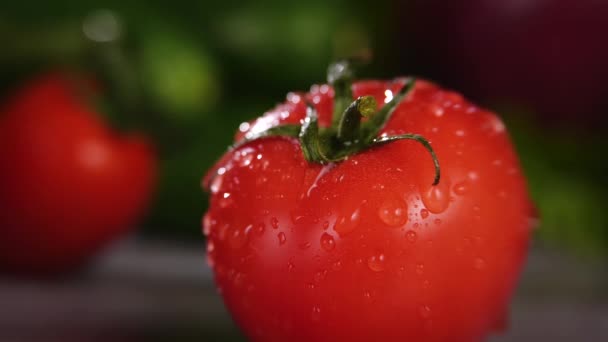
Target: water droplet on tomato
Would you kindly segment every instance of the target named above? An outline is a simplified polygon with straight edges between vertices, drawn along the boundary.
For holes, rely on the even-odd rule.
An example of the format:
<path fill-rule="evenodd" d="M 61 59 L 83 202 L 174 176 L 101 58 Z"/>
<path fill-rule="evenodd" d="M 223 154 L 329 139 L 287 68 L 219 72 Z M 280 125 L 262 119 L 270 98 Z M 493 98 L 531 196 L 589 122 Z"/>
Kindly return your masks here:
<path fill-rule="evenodd" d="M 428 187 L 426 190 L 421 192 L 421 197 L 424 204 L 427 210 L 433 213 L 440 213 L 446 210 L 449 204 L 449 185 L 447 181 L 442 180 L 438 185 Z"/>
<path fill-rule="evenodd" d="M 333 237 L 329 234 L 327 233 L 323 233 L 320 240 L 320 244 L 322 248 L 326 251 L 332 251 L 335 247 L 335 241 Z"/>
<path fill-rule="evenodd" d="M 385 264 L 386 258 L 384 254 L 382 253 L 378 253 L 369 257 L 367 261 L 368 266 L 372 271 L 376 272 L 380 272 L 384 270 L 385 268 Z"/>
<path fill-rule="evenodd" d="M 470 180 L 475 181 L 479 179 L 479 175 L 478 172 L 474 171 L 469 171 L 467 175 L 467 176 Z"/>
<path fill-rule="evenodd" d="M 442 223 L 441 219 L 438 218 L 434 220 L 434 222 L 436 225 L 440 225 Z"/>
<path fill-rule="evenodd" d="M 468 182 L 464 181 L 454 185 L 453 190 L 455 194 L 460 195 L 464 195 L 468 192 L 469 188 L 469 186 Z"/>
<path fill-rule="evenodd" d="M 298 246 L 300 249 L 305 250 L 309 248 L 310 248 L 311 244 L 310 242 L 303 242 L 298 245 Z"/>
<path fill-rule="evenodd" d="M 321 317 L 321 310 L 319 306 L 315 306 L 312 308 L 311 317 L 313 321 L 319 321 Z"/>
<path fill-rule="evenodd" d="M 280 234 L 279 232 L 277 236 L 278 238 L 279 244 L 282 245 L 286 242 L 286 236 L 284 232 L 280 232 Z"/>
<path fill-rule="evenodd" d="M 321 270 L 317 272 L 316 272 L 314 276 L 314 280 L 317 284 L 318 283 L 322 282 L 325 278 L 328 272 L 326 271 L 328 270 Z"/>
<path fill-rule="evenodd" d="M 221 225 L 217 231 L 218 231 L 218 233 L 217 235 L 220 241 L 221 241 L 225 240 L 228 233 L 228 231 L 230 227 L 230 225 L 226 223 L 226 224 Z"/>
<path fill-rule="evenodd" d="M 360 218 L 360 209 L 358 208 L 350 215 L 339 216 L 334 225 L 334 229 L 338 234 L 342 236 L 346 235 L 356 229 L 358 225 Z"/>
<path fill-rule="evenodd" d="M 342 262 L 339 260 L 335 261 L 332 265 L 332 270 L 337 271 L 341 270 L 343 265 L 342 266 Z"/>
<path fill-rule="evenodd" d="M 208 237 L 211 232 L 212 227 L 217 223 L 217 221 L 213 219 L 209 213 L 208 213 L 204 215 L 203 220 L 203 234 Z"/>
<path fill-rule="evenodd" d="M 273 229 L 278 229 L 278 226 L 279 222 L 277 218 L 276 217 L 272 217 L 271 220 L 271 225 Z"/>
<path fill-rule="evenodd" d="M 422 275 L 424 272 L 424 264 L 420 263 L 416 264 L 415 270 L 418 275 Z"/>
<path fill-rule="evenodd" d="M 243 154 L 242 154 L 240 159 L 239 160 L 239 164 L 241 167 L 245 167 L 249 166 L 254 158 L 253 154 L 251 153 L 245 153 Z"/>
<path fill-rule="evenodd" d="M 482 258 L 479 257 L 474 260 L 474 267 L 475 269 L 480 271 L 485 269 L 486 267 L 486 261 Z"/>
<path fill-rule="evenodd" d="M 410 230 L 406 232 L 406 238 L 409 242 L 413 243 L 416 242 L 417 238 L 417 233 L 412 230 Z"/>
<path fill-rule="evenodd" d="M 426 219 L 429 215 L 429 211 L 426 209 L 421 209 L 420 214 L 420 215 L 422 219 Z"/>
<path fill-rule="evenodd" d="M 263 235 L 263 234 L 265 230 L 265 225 L 262 221 L 261 223 L 258 223 L 255 227 L 255 233 L 259 236 Z"/>
<path fill-rule="evenodd" d="M 218 202 L 220 208 L 224 209 L 228 208 L 232 206 L 234 202 L 233 198 L 231 195 L 231 193 L 226 192 L 224 193 L 223 193 L 219 200 L 219 204 Z"/>
<path fill-rule="evenodd" d="M 324 221 L 323 224 L 322 228 L 325 230 L 327 230 L 329 227 L 329 221 Z"/>
<path fill-rule="evenodd" d="M 431 317 L 432 313 L 432 312 L 431 308 L 427 305 L 421 305 L 419 308 L 419 313 L 420 317 L 424 319 L 428 319 Z"/>
<path fill-rule="evenodd" d="M 244 247 L 247 242 L 247 235 L 244 230 L 245 229 L 238 229 L 238 228 L 231 231 L 228 237 L 228 242 L 231 248 L 235 249 L 239 249 L 243 247 Z"/>
<path fill-rule="evenodd" d="M 379 218 L 386 224 L 392 227 L 396 227 L 404 225 L 408 221 L 407 210 L 407 204 L 400 199 L 386 200 L 380 207 L 378 213 Z"/>
<path fill-rule="evenodd" d="M 430 111 L 432 112 L 435 117 L 442 117 L 444 114 L 445 113 L 444 108 L 438 105 L 431 105 L 430 107 Z"/>
<path fill-rule="evenodd" d="M 210 190 L 212 194 L 215 194 L 219 192 L 221 188 L 223 181 L 223 176 L 227 169 L 222 167 L 218 169 L 216 176 L 213 178 L 210 186 Z"/>
<path fill-rule="evenodd" d="M 292 213 L 291 218 L 293 224 L 300 224 L 304 222 L 305 218 L 303 215 L 299 215 L 294 213 Z"/>
<path fill-rule="evenodd" d="M 253 231 L 254 227 L 252 224 L 247 225 L 244 229 L 244 233 L 246 236 L 250 236 L 252 231 Z"/>
<path fill-rule="evenodd" d="M 287 265 L 288 271 L 292 271 L 295 267 L 296 266 L 292 263 L 294 262 L 289 261 Z"/>

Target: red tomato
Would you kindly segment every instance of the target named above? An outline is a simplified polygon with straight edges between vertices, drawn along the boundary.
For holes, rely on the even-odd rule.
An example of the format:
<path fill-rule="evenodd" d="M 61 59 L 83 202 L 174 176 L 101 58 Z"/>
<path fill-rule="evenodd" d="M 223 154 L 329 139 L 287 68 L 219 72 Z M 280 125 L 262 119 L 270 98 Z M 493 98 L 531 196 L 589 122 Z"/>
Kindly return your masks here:
<path fill-rule="evenodd" d="M 228 152 L 206 178 L 205 183 L 211 193 L 210 208 L 202 222 L 208 238 L 208 260 L 214 271 L 217 286 L 235 320 L 252 341 L 480 341 L 500 327 L 528 248 L 532 207 L 518 162 L 502 122 L 497 116 L 468 102 L 456 93 L 444 90 L 429 82 L 419 80 L 413 89 L 397 107 L 381 134 L 418 133 L 427 138 L 436 152 L 441 168 L 441 182 L 433 187 L 434 168 L 430 154 L 416 141 L 399 141 L 369 149 L 350 156 L 344 161 L 323 165 L 306 162 L 297 139 L 278 137 L 255 140 Z M 297 124 L 304 118 L 307 100 L 315 104 L 321 126 L 330 125 L 334 91 L 327 85 L 313 87 L 309 94 L 288 94 L 286 102 L 251 123 L 241 125 L 237 140 L 245 134 L 288 123 Z M 403 87 L 404 79 L 391 82 L 377 81 L 358 82 L 353 85 L 353 98 L 372 94 L 378 103 L 385 104 Z"/>
<path fill-rule="evenodd" d="M 155 175 L 156 159 L 148 143 L 142 137 L 134 135 L 122 137 L 108 128 L 90 107 L 79 99 L 75 85 L 67 75 L 57 73 L 46 75 L 34 80 L 21 89 L 0 114 L 0 268 L 23 273 L 51 273 L 69 270 L 83 263 L 109 241 L 123 234 L 135 224 L 149 201 Z"/>

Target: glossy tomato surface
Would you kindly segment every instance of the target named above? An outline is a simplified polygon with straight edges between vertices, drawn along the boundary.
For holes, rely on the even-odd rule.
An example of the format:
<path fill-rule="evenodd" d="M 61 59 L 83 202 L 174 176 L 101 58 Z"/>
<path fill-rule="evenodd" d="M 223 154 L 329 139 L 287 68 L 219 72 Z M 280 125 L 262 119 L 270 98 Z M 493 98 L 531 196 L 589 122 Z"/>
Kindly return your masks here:
<path fill-rule="evenodd" d="M 502 122 L 497 116 L 468 102 L 460 95 L 425 81 L 418 81 L 415 87 L 399 105 L 382 134 L 418 133 L 427 138 L 436 151 L 441 167 L 441 183 L 432 187 L 434 172 L 431 156 L 417 141 L 399 141 L 365 151 L 339 163 L 324 165 L 307 163 L 296 139 L 271 138 L 254 141 L 227 153 L 207 176 L 204 182 L 211 194 L 211 206 L 203 221 L 204 231 L 208 237 L 208 259 L 214 271 L 217 285 L 231 314 L 247 336 L 254 341 L 478 341 L 503 327 L 510 297 L 527 253 L 533 209 L 517 159 Z M 315 104 L 321 125 L 328 125 L 331 120 L 333 89 L 323 84 L 304 94 L 290 93 L 285 102 L 255 121 L 241 125 L 237 137 L 284 123 L 299 123 L 305 115 L 305 100 Z M 372 94 L 380 105 L 388 102 L 404 83 L 403 78 L 392 81 L 366 81 L 353 84 L 354 97 Z"/>
<path fill-rule="evenodd" d="M 0 112 L 0 269 L 21 273 L 50 273 L 66 271 L 83 263 L 109 241 L 124 233 L 134 225 L 149 201 L 156 172 L 156 158 L 148 142 L 142 136 L 121 136 L 110 129 L 84 100 L 81 96 L 82 84 L 66 74 L 54 73 L 41 76 L 27 84 L 14 95 Z"/>

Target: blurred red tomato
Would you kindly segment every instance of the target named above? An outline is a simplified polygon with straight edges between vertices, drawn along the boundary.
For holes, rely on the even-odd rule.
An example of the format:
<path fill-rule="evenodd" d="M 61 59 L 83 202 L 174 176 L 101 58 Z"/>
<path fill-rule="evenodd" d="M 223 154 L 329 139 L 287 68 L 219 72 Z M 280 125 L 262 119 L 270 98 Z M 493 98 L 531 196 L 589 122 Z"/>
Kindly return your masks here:
<path fill-rule="evenodd" d="M 121 136 L 107 127 L 91 107 L 77 93 L 86 82 L 78 82 L 66 74 L 56 73 L 46 75 L 34 80 L 18 91 L 0 113 L 0 269 L 23 273 L 51 273 L 67 271 L 84 263 L 109 241 L 124 233 L 136 223 L 149 201 L 156 173 L 156 159 L 150 145 L 140 135 Z"/>
<path fill-rule="evenodd" d="M 418 33 L 413 36 L 418 40 L 416 52 L 422 54 L 426 63 L 443 79 L 448 78 L 451 85 L 463 89 L 474 97 L 495 100 L 506 100 L 523 105 L 528 105 L 548 119 L 579 123 L 583 121 L 591 123 L 603 117 L 603 111 L 607 103 L 604 83 L 608 75 L 608 45 L 600 43 L 602 33 L 608 33 L 608 1 L 586 0 L 457 0 L 448 2 L 440 0 L 416 0 L 412 28 Z M 406 51 L 413 51 L 410 45 Z"/>

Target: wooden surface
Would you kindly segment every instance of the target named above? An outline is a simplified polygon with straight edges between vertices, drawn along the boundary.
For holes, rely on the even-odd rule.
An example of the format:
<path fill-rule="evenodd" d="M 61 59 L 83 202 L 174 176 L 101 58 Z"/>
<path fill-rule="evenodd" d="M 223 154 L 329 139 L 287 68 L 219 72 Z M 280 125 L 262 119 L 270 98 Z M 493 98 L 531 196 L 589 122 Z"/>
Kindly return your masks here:
<path fill-rule="evenodd" d="M 89 271 L 67 279 L 40 281 L 0 278 L 0 341 L 244 341 L 231 321 L 213 287 L 211 274 L 204 261 L 203 247 L 130 240 L 121 243 L 108 250 Z M 608 270 L 606 263 L 578 260 L 543 251 L 533 251 L 512 308 L 510 328 L 505 335 L 494 338 L 491 342 L 564 341 L 608 341 Z"/>

